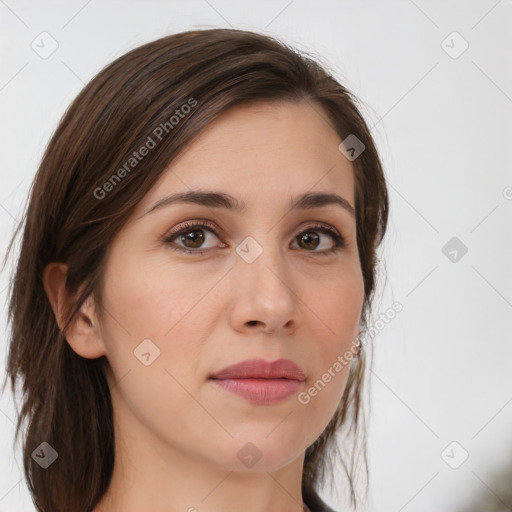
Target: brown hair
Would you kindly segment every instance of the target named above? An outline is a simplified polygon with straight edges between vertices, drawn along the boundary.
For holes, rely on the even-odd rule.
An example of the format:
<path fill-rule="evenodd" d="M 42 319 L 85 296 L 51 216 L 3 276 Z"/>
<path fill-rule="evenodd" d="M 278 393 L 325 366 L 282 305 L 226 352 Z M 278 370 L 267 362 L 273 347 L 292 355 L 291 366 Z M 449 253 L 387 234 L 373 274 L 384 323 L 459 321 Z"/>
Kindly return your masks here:
<path fill-rule="evenodd" d="M 14 276 L 10 281 L 8 319 L 10 324 L 7 372 L 14 395 L 17 379 L 22 379 L 22 408 L 17 411 L 16 444 L 23 421 L 29 422 L 23 436 L 24 471 L 33 500 L 39 512 L 91 511 L 108 488 L 114 464 L 113 413 L 109 387 L 103 369 L 105 358 L 87 359 L 75 354 L 63 335 L 84 301 L 92 294 L 101 311 L 101 285 L 107 249 L 130 214 L 170 164 L 219 114 L 234 106 L 253 101 L 305 101 L 326 115 L 342 140 L 353 133 L 366 148 L 354 161 L 357 240 L 364 283 L 362 326 L 366 326 L 376 279 L 376 250 L 386 231 L 388 212 L 387 189 L 379 157 L 368 128 L 356 105 L 357 99 L 310 56 L 266 35 L 231 29 L 192 30 L 168 36 L 131 50 L 104 68 L 84 87 L 62 118 L 45 151 L 31 189 L 29 203 L 8 247 L 7 255 L 24 222 L 25 226 Z M 347 384 L 337 411 L 320 437 L 306 450 L 302 484 L 303 499 L 313 511 L 318 505 L 318 487 L 324 480 L 329 453 L 335 448 L 335 434 L 348 425 L 356 433 L 364 416 L 360 414 L 366 357 L 364 349 L 351 365 Z M 57 260 L 68 265 L 66 287 L 75 299 L 64 328 L 60 329 L 43 286 L 42 275 L 46 265 Z M 167 134 L 125 177 L 113 180 L 115 174 L 160 126 Z M 30 455 L 45 440 L 59 453 L 58 461 L 43 471 Z M 353 482 L 354 463 L 349 471 L 342 461 L 349 480 L 352 504 L 356 504 Z M 109 192 L 106 198 L 101 197 L 100 188 Z M 364 459 L 368 476 L 365 442 Z"/>

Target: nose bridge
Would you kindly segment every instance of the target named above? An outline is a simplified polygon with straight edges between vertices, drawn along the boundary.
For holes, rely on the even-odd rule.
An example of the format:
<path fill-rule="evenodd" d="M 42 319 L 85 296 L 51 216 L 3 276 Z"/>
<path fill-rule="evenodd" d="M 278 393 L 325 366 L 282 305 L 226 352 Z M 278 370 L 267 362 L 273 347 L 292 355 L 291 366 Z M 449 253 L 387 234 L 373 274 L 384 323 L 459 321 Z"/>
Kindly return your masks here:
<path fill-rule="evenodd" d="M 291 287 L 290 277 L 286 267 L 286 262 L 280 245 L 274 242 L 272 234 L 265 236 L 259 236 L 257 241 L 253 236 L 248 236 L 240 243 L 236 249 L 239 259 L 236 264 L 238 268 L 237 276 L 240 280 L 240 286 L 248 285 L 251 296 L 265 297 L 264 302 L 272 302 L 273 309 L 279 306 L 289 308 L 294 300 L 294 294 Z"/>
<path fill-rule="evenodd" d="M 260 234 L 246 236 L 239 244 L 236 249 L 237 254 L 244 264 L 240 263 L 241 267 L 258 267 L 259 272 L 264 268 L 270 267 L 275 270 L 282 266 L 282 260 L 281 247 L 273 239 L 272 234 Z"/>

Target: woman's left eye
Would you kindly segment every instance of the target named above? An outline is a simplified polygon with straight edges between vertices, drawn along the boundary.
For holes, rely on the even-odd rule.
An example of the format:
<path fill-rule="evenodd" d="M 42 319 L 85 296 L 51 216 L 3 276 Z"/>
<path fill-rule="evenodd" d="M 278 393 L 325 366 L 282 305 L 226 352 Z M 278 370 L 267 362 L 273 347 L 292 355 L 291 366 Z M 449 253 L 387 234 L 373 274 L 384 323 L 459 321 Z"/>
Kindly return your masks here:
<path fill-rule="evenodd" d="M 315 250 L 320 244 L 320 237 L 318 233 L 328 235 L 334 242 L 333 246 L 322 251 L 307 251 L 310 252 L 317 252 L 324 255 L 333 253 L 345 247 L 345 239 L 333 228 L 328 227 L 324 225 L 317 225 L 313 226 L 310 226 L 296 235 L 295 239 L 300 243 L 305 243 L 309 245 L 313 244 Z"/>
<path fill-rule="evenodd" d="M 212 248 L 198 249 L 210 238 L 203 233 L 206 232 L 218 238 L 215 226 L 209 222 L 205 221 L 199 222 L 188 222 L 179 226 L 162 240 L 174 250 L 191 254 L 202 254 Z M 316 224 L 305 228 L 293 238 L 297 243 L 306 245 L 306 252 L 313 252 L 322 255 L 331 254 L 345 247 L 345 240 L 335 229 L 322 224 Z M 319 234 L 328 235 L 334 242 L 331 247 L 320 251 L 308 249 L 317 249 L 321 244 L 321 238 Z M 177 245 L 174 241 L 177 237 L 184 246 Z"/>

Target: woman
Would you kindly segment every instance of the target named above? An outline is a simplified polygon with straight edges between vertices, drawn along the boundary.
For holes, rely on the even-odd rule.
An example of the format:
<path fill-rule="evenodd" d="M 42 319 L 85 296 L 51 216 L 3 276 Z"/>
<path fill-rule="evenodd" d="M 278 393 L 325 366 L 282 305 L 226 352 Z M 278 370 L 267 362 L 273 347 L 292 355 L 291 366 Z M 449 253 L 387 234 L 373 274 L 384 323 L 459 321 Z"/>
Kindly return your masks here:
<path fill-rule="evenodd" d="M 18 417 L 17 439 L 24 419 L 28 424 L 23 437 L 24 470 L 37 511 L 240 511 L 330 511 L 317 491 L 331 471 L 327 466 L 340 433 L 345 432 L 341 445 L 353 446 L 364 416 L 360 415 L 365 364 L 362 342 L 375 285 L 376 250 L 385 233 L 388 213 L 386 184 L 377 150 L 352 95 L 312 59 L 269 37 L 242 30 L 210 29 L 175 34 L 138 47 L 109 64 L 80 93 L 62 119 L 47 148 L 31 190 L 19 258 L 10 291 L 9 317 L 11 328 L 7 370 L 13 394 L 17 380 L 23 381 L 23 402 Z M 343 460 L 354 505 L 354 470 Z"/>

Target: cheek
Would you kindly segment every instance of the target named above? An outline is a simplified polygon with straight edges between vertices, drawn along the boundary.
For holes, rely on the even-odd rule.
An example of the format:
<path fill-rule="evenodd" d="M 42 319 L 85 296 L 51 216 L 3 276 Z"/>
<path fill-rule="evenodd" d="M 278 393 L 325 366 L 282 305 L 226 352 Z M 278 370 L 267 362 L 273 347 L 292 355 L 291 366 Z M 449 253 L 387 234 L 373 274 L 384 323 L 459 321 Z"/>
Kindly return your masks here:
<path fill-rule="evenodd" d="M 190 398 L 177 383 L 191 387 L 190 382 L 195 376 L 194 371 L 204 336 L 202 332 L 208 323 L 202 300 L 208 287 L 198 286 L 193 277 L 179 270 L 163 269 L 157 265 L 129 265 L 126 260 L 124 266 L 112 267 L 105 288 L 105 319 L 104 340 L 108 353 L 107 358 L 113 371 L 113 382 L 120 382 L 124 401 L 142 417 L 151 417 L 154 411 L 162 410 L 163 404 L 183 401 L 183 407 L 188 407 Z"/>
<path fill-rule="evenodd" d="M 313 342 L 309 344 L 307 358 L 311 363 L 312 371 L 304 393 L 298 402 L 309 408 L 309 413 L 321 423 L 329 421 L 340 401 L 347 383 L 350 368 L 353 359 L 352 348 L 359 330 L 359 323 L 364 297 L 364 285 L 361 273 L 357 271 L 338 274 L 337 279 L 332 279 L 323 286 L 315 285 L 312 289 L 304 310 L 307 315 L 310 335 Z"/>
<path fill-rule="evenodd" d="M 322 340 L 322 354 L 328 354 L 343 347 L 353 339 L 358 333 L 359 324 L 364 298 L 364 284 L 360 267 L 342 269 L 338 272 L 331 273 L 328 278 L 316 279 L 309 278 L 303 282 L 304 290 L 309 289 L 309 293 L 302 295 L 308 299 L 304 301 L 309 310 L 309 314 L 318 316 L 316 322 L 311 321 L 311 325 L 315 326 L 318 335 L 317 339 Z"/>
<path fill-rule="evenodd" d="M 200 323 L 193 320 L 203 310 L 202 303 L 208 290 L 216 283 L 213 277 L 209 280 L 207 271 L 199 281 L 196 270 L 190 265 L 166 265 L 167 261 L 160 259 L 156 260 L 146 257 L 140 257 L 130 262 L 126 260 L 120 265 L 111 269 L 105 288 L 107 300 L 106 305 L 110 313 L 110 325 L 124 337 L 129 337 L 133 344 L 138 339 L 153 338 L 164 343 L 185 323 L 193 329 L 200 329 Z"/>

